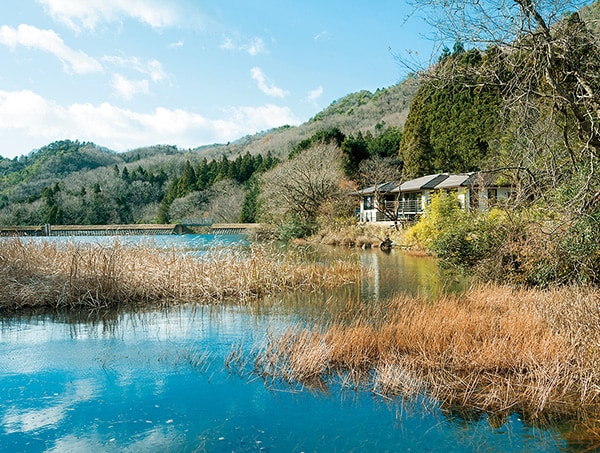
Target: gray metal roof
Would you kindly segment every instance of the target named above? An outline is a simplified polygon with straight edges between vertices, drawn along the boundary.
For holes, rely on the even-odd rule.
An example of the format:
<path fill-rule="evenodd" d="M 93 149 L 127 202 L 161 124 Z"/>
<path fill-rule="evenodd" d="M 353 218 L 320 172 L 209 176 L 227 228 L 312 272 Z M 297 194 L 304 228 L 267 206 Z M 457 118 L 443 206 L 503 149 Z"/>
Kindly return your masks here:
<path fill-rule="evenodd" d="M 352 194 L 361 195 L 369 195 L 377 193 L 388 193 L 396 191 L 399 183 L 397 182 L 387 182 L 380 184 L 365 188 L 355 192 Z"/>
<path fill-rule="evenodd" d="M 439 184 L 443 181 L 448 178 L 449 174 L 435 174 L 421 177 L 402 183 L 399 188 L 394 191 L 396 192 L 398 191 L 403 192 L 413 192 L 423 190 L 433 189 Z"/>
<path fill-rule="evenodd" d="M 494 186 L 494 176 L 490 174 L 471 172 L 472 173 L 454 174 L 443 173 L 424 176 L 401 183 L 395 182 L 388 182 L 366 188 L 352 193 L 355 195 L 372 195 L 378 193 L 418 192 L 422 190 L 450 189 L 467 186 L 475 186 L 479 185 L 490 186 Z"/>
<path fill-rule="evenodd" d="M 434 187 L 436 189 L 451 189 L 460 187 L 466 185 L 465 183 L 472 177 L 473 173 L 469 173 L 467 174 L 457 174 L 455 175 L 451 174 L 444 180 Z"/>

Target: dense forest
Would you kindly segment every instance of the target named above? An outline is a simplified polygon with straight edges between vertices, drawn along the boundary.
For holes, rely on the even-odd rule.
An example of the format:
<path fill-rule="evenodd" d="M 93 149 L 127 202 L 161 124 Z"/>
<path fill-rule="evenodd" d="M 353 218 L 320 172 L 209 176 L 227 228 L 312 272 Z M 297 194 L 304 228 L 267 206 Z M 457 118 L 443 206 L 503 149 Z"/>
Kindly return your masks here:
<path fill-rule="evenodd" d="M 484 171 L 489 180 L 511 184 L 515 188 L 508 204 L 490 212 L 467 215 L 441 203 L 434 204 L 450 217 L 411 236 L 448 262 L 492 278 L 534 284 L 579 281 L 600 282 L 600 232 L 600 178 L 598 174 L 600 146 L 600 50 L 597 26 L 600 7 L 597 2 L 575 14 L 562 4 L 539 10 L 533 4 L 516 2 L 517 8 L 494 12 L 495 28 L 482 30 L 475 19 L 461 25 L 443 17 L 467 7 L 474 18 L 488 14 L 487 5 L 461 0 L 449 11 L 436 0 L 421 1 L 444 35 L 456 39 L 451 49 L 445 47 L 435 63 L 389 88 L 348 94 L 299 127 L 285 126 L 227 143 L 182 150 L 174 146 L 156 145 L 119 154 L 92 143 L 62 140 L 15 159 L 0 159 L 0 225 L 143 223 L 171 223 L 206 217 L 218 222 L 261 222 L 270 225 L 282 238 L 305 237 L 332 225 L 352 225 L 356 203 L 349 194 L 358 187 L 440 172 Z"/>

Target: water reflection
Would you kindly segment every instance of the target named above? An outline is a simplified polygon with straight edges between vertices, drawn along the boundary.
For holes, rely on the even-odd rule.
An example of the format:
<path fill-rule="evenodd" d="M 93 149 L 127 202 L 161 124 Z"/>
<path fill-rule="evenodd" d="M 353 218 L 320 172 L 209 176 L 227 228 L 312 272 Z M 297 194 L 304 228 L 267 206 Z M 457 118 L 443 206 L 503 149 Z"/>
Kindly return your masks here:
<path fill-rule="evenodd" d="M 289 326 L 290 316 L 257 314 L 243 307 L 184 306 L 171 309 L 82 315 L 65 312 L 52 315 L 34 314 L 3 320 L 0 332 L 0 396 L 0 451 L 353 451 L 562 451 L 566 444 L 557 431 L 525 425 L 515 414 L 492 426 L 484 416 L 470 417 L 440 408 L 430 401 L 389 401 L 370 394 L 344 389 L 334 384 L 327 393 L 300 392 L 286 385 L 266 386 L 257 376 L 230 374 L 223 364 L 232 347 L 240 344 L 247 349 L 261 342 L 266 332 Z"/>
<path fill-rule="evenodd" d="M 350 304 L 374 304 L 400 291 L 430 295 L 461 286 L 437 271 L 434 260 L 408 257 L 398 252 L 326 250 L 320 259 L 338 259 L 341 255 L 358 260 L 370 269 L 361 282 L 333 291 L 277 296 L 248 306 L 226 305 L 212 306 L 200 304 L 135 311 L 124 310 L 41 313 L 29 312 L 0 319 L 0 451 L 205 451 L 209 452 L 396 451 L 493 452 L 532 451 L 548 452 L 584 450 L 591 442 L 577 444 L 572 440 L 575 429 L 563 424 L 555 429 L 527 425 L 515 413 L 494 421 L 482 414 L 468 416 L 424 399 L 409 401 L 384 399 L 371 393 L 346 389 L 335 383 L 325 392 L 312 392 L 285 385 L 268 385 L 253 374 L 231 374 L 224 364 L 233 347 L 249 351 L 266 340 L 267 333 L 280 331 L 300 322 L 314 322 L 344 310 Z"/>
<path fill-rule="evenodd" d="M 93 244 L 110 245 L 116 242 L 125 245 L 145 245 L 151 247 L 173 247 L 183 249 L 195 250 L 243 244 L 248 244 L 247 236 L 238 234 L 187 234 L 183 235 L 154 235 L 150 236 L 134 235 L 112 236 L 74 236 L 28 237 L 22 240 L 38 242 L 43 242 L 85 244 Z M 0 239 L 1 240 L 13 240 L 13 238 L 7 237 Z"/>
<path fill-rule="evenodd" d="M 399 294 L 419 295 L 432 298 L 444 293 L 461 291 L 465 288 L 466 282 L 464 278 L 450 272 L 440 269 L 434 258 L 430 257 L 413 256 L 403 251 L 394 249 L 387 253 L 374 249 L 359 252 L 359 258 L 363 268 L 371 270 L 372 274 L 363 280 L 361 288 L 361 298 L 367 300 L 380 300 L 389 298 Z"/>
<path fill-rule="evenodd" d="M 261 310 L 272 315 L 283 312 L 301 324 L 310 324 L 323 322 L 333 319 L 343 321 L 345 314 L 351 314 L 356 311 L 376 313 L 378 308 L 386 304 L 390 298 L 403 295 L 418 296 L 430 299 L 446 293 L 461 293 L 468 285 L 468 279 L 439 268 L 434 258 L 413 256 L 398 250 L 385 253 L 377 249 L 364 250 L 323 247 L 311 247 L 308 251 L 310 258 L 328 262 L 342 259 L 359 261 L 363 272 L 360 281 L 337 288 L 328 288 L 313 292 L 291 292 L 267 297 L 258 304 L 253 306 L 255 310 Z"/>

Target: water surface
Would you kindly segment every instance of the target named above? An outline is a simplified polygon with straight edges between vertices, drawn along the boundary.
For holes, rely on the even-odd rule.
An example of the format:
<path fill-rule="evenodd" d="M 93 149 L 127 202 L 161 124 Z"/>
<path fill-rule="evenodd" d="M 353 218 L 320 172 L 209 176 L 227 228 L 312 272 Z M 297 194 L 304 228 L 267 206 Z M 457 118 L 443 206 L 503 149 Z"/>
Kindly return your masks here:
<path fill-rule="evenodd" d="M 323 250 L 323 259 L 337 259 L 339 253 L 349 253 L 370 269 L 362 283 L 335 292 L 304 295 L 283 295 L 248 307 L 193 305 L 143 311 L 33 313 L 0 317 L 0 451 L 95 451 L 320 452 L 545 452 L 576 451 L 591 446 L 568 441 L 569 426 L 539 428 L 525 424 L 517 414 L 491 424 L 485 415 L 471 413 L 469 417 L 440 407 L 431 401 L 405 402 L 333 385 L 324 391 L 265 382 L 251 373 L 233 373 L 224 366 L 231 351 L 239 347 L 246 351 L 263 342 L 267 332 L 278 332 L 317 313 L 321 303 L 335 304 L 332 298 L 354 298 L 370 304 L 399 291 L 427 294 L 454 287 L 456 280 L 444 280 L 432 260 L 409 257 L 396 252 Z M 200 237 L 175 238 L 187 247 L 192 243 L 210 244 Z"/>

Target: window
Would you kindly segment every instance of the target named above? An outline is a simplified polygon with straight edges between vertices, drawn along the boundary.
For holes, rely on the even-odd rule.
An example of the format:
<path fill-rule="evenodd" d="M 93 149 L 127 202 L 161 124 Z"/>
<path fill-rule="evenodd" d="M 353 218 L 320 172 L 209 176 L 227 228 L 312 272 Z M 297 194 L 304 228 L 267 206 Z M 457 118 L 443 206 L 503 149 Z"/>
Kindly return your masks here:
<path fill-rule="evenodd" d="M 369 210 L 374 209 L 373 200 L 373 196 L 365 196 L 363 200 L 363 209 L 365 210 Z"/>

